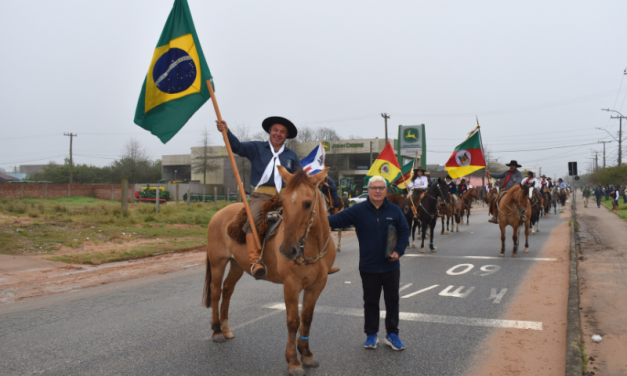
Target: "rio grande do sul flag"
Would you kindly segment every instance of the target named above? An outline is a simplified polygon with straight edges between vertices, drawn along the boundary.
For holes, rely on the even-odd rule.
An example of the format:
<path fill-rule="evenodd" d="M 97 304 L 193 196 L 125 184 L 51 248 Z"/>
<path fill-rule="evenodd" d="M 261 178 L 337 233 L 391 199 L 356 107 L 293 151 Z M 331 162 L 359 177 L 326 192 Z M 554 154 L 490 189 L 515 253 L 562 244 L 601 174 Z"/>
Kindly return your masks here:
<path fill-rule="evenodd" d="M 478 127 L 465 141 L 458 145 L 446 164 L 445 169 L 453 179 L 465 176 L 480 169 L 485 168 L 486 164 L 483 154 L 480 133 Z"/>
<path fill-rule="evenodd" d="M 149 68 L 142 87 L 137 105 L 134 122 L 141 127 L 149 131 L 156 136 L 165 144 L 180 130 L 193 115 L 211 97 L 205 82 L 212 78 L 198 39 L 187 0 L 176 0 L 167 20 L 153 54 Z"/>
<path fill-rule="evenodd" d="M 394 181 L 394 180 L 401 171 L 396 155 L 390 142 L 389 142 L 374 162 L 367 174 L 365 181 L 366 185 L 370 177 L 377 175 L 381 176 L 387 180 L 388 184 Z"/>

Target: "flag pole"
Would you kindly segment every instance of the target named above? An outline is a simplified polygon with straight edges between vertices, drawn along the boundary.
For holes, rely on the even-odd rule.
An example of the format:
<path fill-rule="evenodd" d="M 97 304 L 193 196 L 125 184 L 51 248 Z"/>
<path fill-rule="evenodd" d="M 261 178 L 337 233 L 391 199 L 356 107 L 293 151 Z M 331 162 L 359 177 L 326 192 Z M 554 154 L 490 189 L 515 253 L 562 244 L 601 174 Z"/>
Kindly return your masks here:
<path fill-rule="evenodd" d="M 246 195 L 238 170 L 227 134 L 227 130 L 223 130 L 222 133 L 225 144 L 232 167 L 239 189 L 247 216 L 253 235 L 257 249 L 261 249 L 261 246 L 255 223 L 253 219 L 252 215 Z M 211 98 L 216 114 L 218 120 L 222 122 L 222 118 L 211 82 L 209 78 L 206 82 Z"/>

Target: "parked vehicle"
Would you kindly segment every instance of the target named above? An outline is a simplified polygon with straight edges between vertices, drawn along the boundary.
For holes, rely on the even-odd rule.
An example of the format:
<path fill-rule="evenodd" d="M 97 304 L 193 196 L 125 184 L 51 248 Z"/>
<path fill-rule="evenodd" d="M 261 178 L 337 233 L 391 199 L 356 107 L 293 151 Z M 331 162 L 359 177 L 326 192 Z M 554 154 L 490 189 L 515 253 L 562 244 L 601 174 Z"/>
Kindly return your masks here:
<path fill-rule="evenodd" d="M 353 198 L 351 198 L 350 197 L 349 202 L 356 203 L 360 203 L 367 200 L 368 195 L 369 194 L 365 193 Z"/>

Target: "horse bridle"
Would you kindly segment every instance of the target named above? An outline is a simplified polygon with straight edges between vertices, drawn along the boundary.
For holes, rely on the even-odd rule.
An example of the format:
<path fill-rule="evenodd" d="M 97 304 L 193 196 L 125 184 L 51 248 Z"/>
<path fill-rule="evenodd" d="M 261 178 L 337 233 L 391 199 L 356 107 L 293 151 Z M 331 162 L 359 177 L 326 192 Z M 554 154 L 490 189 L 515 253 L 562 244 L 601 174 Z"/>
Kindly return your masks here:
<path fill-rule="evenodd" d="M 437 198 L 432 196 L 428 194 L 428 190 L 426 193 L 425 191 L 425 196 L 429 197 L 434 200 L 434 201 L 436 205 L 436 209 L 434 214 L 429 213 L 422 203 L 422 200 L 420 200 L 420 204 L 419 207 L 422 208 L 425 213 L 430 216 L 430 222 L 432 221 L 434 217 L 438 214 L 437 205 Z M 434 184 L 436 185 L 439 191 L 441 196 L 444 197 L 441 189 L 439 185 L 439 183 Z"/>
<path fill-rule="evenodd" d="M 305 255 L 304 251 L 305 243 L 307 239 L 310 229 L 317 214 L 316 211 L 319 199 L 319 190 L 315 187 L 315 201 L 309 221 L 308 221 L 306 230 L 304 235 L 299 242 L 298 248 L 300 251 L 302 256 L 300 257 L 301 261 L 298 261 L 298 258 L 294 260 L 294 264 L 297 265 L 302 266 L 316 263 L 325 255 L 330 248 L 331 232 L 329 230 L 329 235 L 322 250 L 316 256 L 312 257 Z"/>

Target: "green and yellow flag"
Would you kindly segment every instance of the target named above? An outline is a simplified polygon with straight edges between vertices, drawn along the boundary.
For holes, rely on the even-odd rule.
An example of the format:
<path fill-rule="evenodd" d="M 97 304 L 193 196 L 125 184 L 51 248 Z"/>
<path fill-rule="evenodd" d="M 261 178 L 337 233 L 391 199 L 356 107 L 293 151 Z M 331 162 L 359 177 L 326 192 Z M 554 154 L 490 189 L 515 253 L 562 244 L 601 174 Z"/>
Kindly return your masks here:
<path fill-rule="evenodd" d="M 406 187 L 406 183 L 410 183 L 413 173 L 414 160 L 410 162 L 406 164 L 407 165 L 402 166 L 401 171 L 396 177 L 394 181 L 398 188 L 403 189 L 407 188 Z"/>
<path fill-rule="evenodd" d="M 154 134 L 165 144 L 180 130 L 193 115 L 211 97 L 205 82 L 212 77 L 202 51 L 196 32 L 187 0 L 176 0 L 168 18 L 154 52 L 138 101 L 134 122 L 138 125 Z"/>

